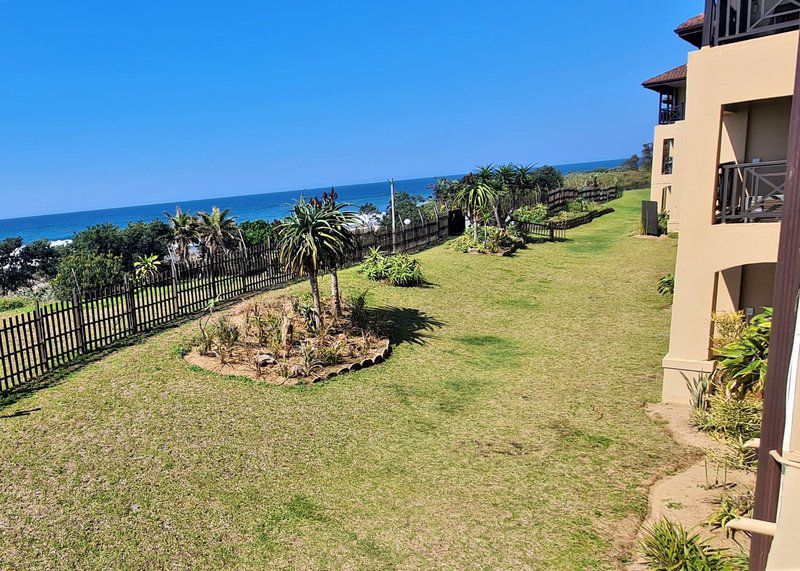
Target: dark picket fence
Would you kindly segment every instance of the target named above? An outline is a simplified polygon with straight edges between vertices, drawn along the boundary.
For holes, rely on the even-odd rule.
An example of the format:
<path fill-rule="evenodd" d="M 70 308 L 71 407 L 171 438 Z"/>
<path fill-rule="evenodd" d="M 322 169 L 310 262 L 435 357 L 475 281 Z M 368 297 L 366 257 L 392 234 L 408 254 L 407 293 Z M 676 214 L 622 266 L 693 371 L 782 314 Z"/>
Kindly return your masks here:
<path fill-rule="evenodd" d="M 298 278 L 282 269 L 277 248 L 267 245 L 218 257 L 208 261 L 171 265 L 169 269 L 142 279 L 127 277 L 122 283 L 96 291 L 74 291 L 70 300 L 36 305 L 35 310 L 0 320 L 0 393 L 5 393 L 85 356 L 107 349 L 134 336 L 165 327 L 204 311 L 212 300 L 231 301 L 257 292 L 288 285 Z M 357 232 L 358 246 L 347 263 L 360 263 L 372 247 L 387 252 L 415 252 L 440 242 L 453 233 L 454 212 L 440 214 L 433 220 L 399 226 L 393 237 L 390 229 L 362 229 Z M 546 202 L 552 211 L 563 209 L 567 202 L 579 198 L 603 202 L 621 196 L 619 189 L 590 189 L 579 190 L 557 190 L 548 195 L 523 197 L 501 207 L 503 215 L 520 206 Z M 553 240 L 564 236 L 562 227 L 550 224 L 524 224 L 523 231 Z"/>
<path fill-rule="evenodd" d="M 243 298 L 253 293 L 287 285 L 298 278 L 285 271 L 280 263 L 278 249 L 266 245 L 217 257 L 210 261 L 171 265 L 169 269 L 142 279 L 127 278 L 121 283 L 111 287 L 89 292 L 74 291 L 71 299 L 36 306 L 34 311 L 5 318 L 0 321 L 0 392 L 5 393 L 84 356 L 101 351 L 134 336 L 171 325 L 180 320 L 204 311 L 214 299 L 223 302 Z M 434 220 L 411 224 L 398 229 L 393 239 L 391 230 L 359 230 L 357 234 L 358 246 L 352 253 L 348 263 L 360 262 L 372 247 L 388 252 L 414 252 L 440 242 L 448 237 L 448 215 L 443 215 Z"/>

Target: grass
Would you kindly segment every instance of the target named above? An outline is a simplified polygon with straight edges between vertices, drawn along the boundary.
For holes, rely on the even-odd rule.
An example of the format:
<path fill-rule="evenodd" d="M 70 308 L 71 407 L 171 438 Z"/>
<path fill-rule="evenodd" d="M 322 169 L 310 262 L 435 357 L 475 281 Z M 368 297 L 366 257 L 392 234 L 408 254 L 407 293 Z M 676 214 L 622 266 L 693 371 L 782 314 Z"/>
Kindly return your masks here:
<path fill-rule="evenodd" d="M 440 247 L 418 254 L 430 287 L 403 289 L 371 285 L 354 270 L 341 272 L 343 290 L 371 287 L 371 304 L 387 307 L 401 342 L 387 363 L 312 387 L 278 388 L 189 368 L 180 355 L 196 328 L 189 325 L 157 335 L 86 366 L 60 382 L 0 408 L 0 568 L 351 569 L 395 568 L 450 569 L 620 569 L 632 549 L 635 526 L 645 513 L 648 481 L 682 459 L 663 429 L 644 414 L 642 404 L 660 397 L 659 362 L 667 347 L 669 313 L 656 290 L 657 279 L 673 269 L 676 242 L 631 239 L 644 191 L 635 191 L 614 202 L 616 212 L 568 234 L 569 242 L 535 244 L 511 258 L 459 255 Z"/>

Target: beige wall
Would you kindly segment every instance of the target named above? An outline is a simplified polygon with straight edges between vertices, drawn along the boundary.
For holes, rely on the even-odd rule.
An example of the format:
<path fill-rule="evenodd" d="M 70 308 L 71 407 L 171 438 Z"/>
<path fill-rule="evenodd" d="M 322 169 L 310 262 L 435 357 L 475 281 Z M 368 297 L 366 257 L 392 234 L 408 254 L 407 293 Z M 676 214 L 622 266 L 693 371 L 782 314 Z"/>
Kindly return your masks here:
<path fill-rule="evenodd" d="M 789 129 L 789 122 L 791 114 L 791 97 L 754 103 L 749 106 L 749 123 L 746 150 L 746 162 L 752 162 L 756 159 L 763 161 L 786 160 L 787 156 Z"/>
<path fill-rule="evenodd" d="M 660 210 L 666 210 L 670 212 L 669 232 L 675 232 L 679 230 L 681 211 L 681 205 L 679 200 L 681 185 L 681 168 L 682 164 L 681 153 L 683 145 L 682 137 L 683 121 L 668 125 L 660 125 L 656 127 L 654 137 L 651 194 L 651 200 L 658 202 Z M 665 175 L 662 171 L 664 156 L 664 141 L 668 139 L 674 139 L 674 145 L 672 149 L 673 165 L 673 174 Z M 661 202 L 664 196 L 663 188 L 670 187 L 671 191 L 666 194 L 666 203 Z"/>
<path fill-rule="evenodd" d="M 665 369 L 663 399 L 670 402 L 687 402 L 688 394 L 681 372 L 691 377 L 712 370 L 709 352 L 712 313 L 721 301 L 719 281 L 723 270 L 749 264 L 771 263 L 776 261 L 780 225 L 775 223 L 713 225 L 718 163 L 727 156 L 745 156 L 748 133 L 754 133 L 753 145 L 763 145 L 769 138 L 753 127 L 756 122 L 777 114 L 775 110 L 759 109 L 750 117 L 750 103 L 782 97 L 792 97 L 798 41 L 798 31 L 716 47 L 708 47 L 689 54 L 686 120 L 680 125 L 681 141 L 676 171 L 681 172 L 680 205 L 680 235 L 676 268 L 676 288 L 673 309 L 669 352 L 663 363 Z M 748 109 L 746 120 L 722 114 L 725 106 L 742 105 Z M 778 131 L 776 147 L 784 143 Z M 736 141 L 744 136 L 744 150 Z"/>

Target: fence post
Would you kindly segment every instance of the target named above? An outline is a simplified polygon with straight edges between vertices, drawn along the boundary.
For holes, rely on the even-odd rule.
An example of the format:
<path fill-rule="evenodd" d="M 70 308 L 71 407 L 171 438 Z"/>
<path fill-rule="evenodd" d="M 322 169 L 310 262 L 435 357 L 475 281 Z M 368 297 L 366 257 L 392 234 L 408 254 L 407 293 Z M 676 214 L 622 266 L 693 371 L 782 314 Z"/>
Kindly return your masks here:
<path fill-rule="evenodd" d="M 247 274 L 249 262 L 249 258 L 246 254 L 239 257 L 239 271 L 241 276 L 242 284 L 241 288 L 243 294 L 248 291 L 247 282 Z"/>
<path fill-rule="evenodd" d="M 136 334 L 138 327 L 136 315 L 135 284 L 131 282 L 128 275 L 124 274 L 124 285 L 127 309 L 126 310 L 129 328 L 132 334 Z"/>
<path fill-rule="evenodd" d="M 45 331 L 43 321 L 43 317 L 41 311 L 40 302 L 37 300 L 35 304 L 34 314 L 38 345 L 38 351 L 42 369 L 46 371 L 49 369 L 49 362 L 45 336 Z"/>
<path fill-rule="evenodd" d="M 73 289 L 72 301 L 73 319 L 75 323 L 75 328 L 79 353 L 85 354 L 87 351 L 87 342 L 84 327 L 81 296 L 77 289 Z"/>
<path fill-rule="evenodd" d="M 217 290 L 216 275 L 214 264 L 216 257 L 212 256 L 209 261 L 208 265 L 209 271 L 209 277 L 211 282 L 212 300 L 216 300 L 218 296 Z"/>
<path fill-rule="evenodd" d="M 177 268 L 173 260 L 171 260 L 171 285 L 172 297 L 173 311 L 176 317 L 180 314 L 180 308 L 178 286 L 178 279 Z"/>
<path fill-rule="evenodd" d="M 551 241 L 551 242 L 555 240 L 555 229 L 553 225 L 552 224 L 548 224 L 549 237 L 549 241 Z"/>

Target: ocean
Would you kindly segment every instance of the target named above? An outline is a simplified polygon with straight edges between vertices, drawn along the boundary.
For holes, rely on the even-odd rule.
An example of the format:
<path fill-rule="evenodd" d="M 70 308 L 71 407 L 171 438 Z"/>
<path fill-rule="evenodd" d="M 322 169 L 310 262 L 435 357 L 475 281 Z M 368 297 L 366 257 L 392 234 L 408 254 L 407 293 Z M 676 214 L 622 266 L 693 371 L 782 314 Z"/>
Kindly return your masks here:
<path fill-rule="evenodd" d="M 71 239 L 77 232 L 96 224 L 109 222 L 122 227 L 131 222 L 163 219 L 164 211 L 173 212 L 178 206 L 193 213 L 200 211 L 210 211 L 213 206 L 231 209 L 231 214 L 239 221 L 259 219 L 272 220 L 285 217 L 292 203 L 302 195 L 309 197 L 320 195 L 330 188 L 321 188 L 186 201 L 170 202 L 130 207 L 86 211 L 0 220 L 0 239 L 19 236 L 27 243 L 41 239 L 54 241 Z M 359 206 L 372 202 L 381 210 L 385 209 L 389 201 L 389 185 L 387 181 L 383 182 L 341 186 L 335 186 L 340 201 Z M 428 187 L 437 177 L 394 181 L 396 190 L 429 197 L 431 191 Z M 621 159 L 562 165 L 555 165 L 564 174 L 621 166 Z M 447 178 L 455 178 L 463 175 L 454 175 Z"/>

